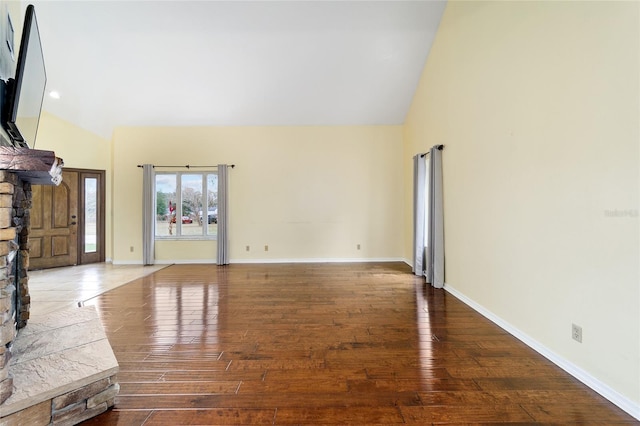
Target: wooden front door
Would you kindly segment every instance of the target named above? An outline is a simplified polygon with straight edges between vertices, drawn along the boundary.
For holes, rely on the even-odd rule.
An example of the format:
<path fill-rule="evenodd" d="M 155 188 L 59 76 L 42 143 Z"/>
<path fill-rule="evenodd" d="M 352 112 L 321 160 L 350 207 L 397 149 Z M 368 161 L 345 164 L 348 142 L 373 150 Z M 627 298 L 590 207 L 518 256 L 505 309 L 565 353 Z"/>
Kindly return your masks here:
<path fill-rule="evenodd" d="M 63 170 L 63 182 L 59 186 L 47 185 L 32 185 L 32 197 L 33 201 L 30 217 L 31 228 L 29 236 L 30 256 L 29 264 L 30 269 L 40 269 L 76 265 L 78 261 L 77 239 L 78 221 L 78 172 Z"/>

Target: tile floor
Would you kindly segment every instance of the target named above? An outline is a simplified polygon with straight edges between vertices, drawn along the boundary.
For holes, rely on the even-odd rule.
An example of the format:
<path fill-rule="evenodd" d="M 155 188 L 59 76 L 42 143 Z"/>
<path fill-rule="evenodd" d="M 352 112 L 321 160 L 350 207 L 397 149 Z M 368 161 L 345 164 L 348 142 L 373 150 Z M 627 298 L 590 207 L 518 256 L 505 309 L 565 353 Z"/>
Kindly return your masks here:
<path fill-rule="evenodd" d="M 29 285 L 31 298 L 30 317 L 32 318 L 54 312 L 61 309 L 78 306 L 78 302 L 84 302 L 105 292 L 164 268 L 169 265 L 154 265 L 150 266 L 132 265 L 114 265 L 110 263 L 96 263 L 87 265 L 29 271 Z"/>

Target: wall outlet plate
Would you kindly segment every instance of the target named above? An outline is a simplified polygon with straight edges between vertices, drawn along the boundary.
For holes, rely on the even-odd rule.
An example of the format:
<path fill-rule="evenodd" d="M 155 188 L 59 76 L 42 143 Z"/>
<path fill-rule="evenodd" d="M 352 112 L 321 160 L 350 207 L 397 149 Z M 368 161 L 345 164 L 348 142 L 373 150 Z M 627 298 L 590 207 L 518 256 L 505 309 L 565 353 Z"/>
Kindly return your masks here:
<path fill-rule="evenodd" d="M 572 338 L 578 342 L 582 343 L 582 327 L 575 324 L 572 324 Z"/>

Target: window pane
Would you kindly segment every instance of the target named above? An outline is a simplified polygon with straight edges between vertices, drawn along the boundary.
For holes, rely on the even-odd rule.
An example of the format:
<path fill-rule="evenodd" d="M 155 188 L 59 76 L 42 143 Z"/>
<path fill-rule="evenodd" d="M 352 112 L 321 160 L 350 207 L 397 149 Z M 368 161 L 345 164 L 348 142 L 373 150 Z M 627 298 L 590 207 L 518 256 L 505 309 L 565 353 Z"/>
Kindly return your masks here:
<path fill-rule="evenodd" d="M 217 237 L 217 173 L 196 173 L 192 172 L 176 173 L 162 172 L 155 175 L 156 206 L 156 237 L 167 237 L 192 239 L 201 237 L 210 239 Z"/>
<path fill-rule="evenodd" d="M 84 214 L 85 226 L 84 235 L 85 239 L 84 244 L 84 253 L 92 253 L 96 252 L 97 232 L 97 226 L 96 228 L 97 218 L 96 210 L 97 202 L 97 178 L 84 178 Z"/>
<path fill-rule="evenodd" d="M 218 178 L 217 174 L 207 174 L 207 191 L 208 219 L 207 234 L 211 236 L 217 236 L 217 226 L 218 212 L 217 208 Z"/>
<path fill-rule="evenodd" d="M 203 235 L 203 230 L 201 221 L 203 198 L 203 176 L 200 174 L 196 175 L 184 174 L 181 177 L 182 212 L 181 221 L 182 235 Z"/>
<path fill-rule="evenodd" d="M 177 194 L 176 174 L 156 174 L 156 217 L 155 230 L 156 236 L 163 236 L 176 235 L 176 226 L 175 221 Z"/>

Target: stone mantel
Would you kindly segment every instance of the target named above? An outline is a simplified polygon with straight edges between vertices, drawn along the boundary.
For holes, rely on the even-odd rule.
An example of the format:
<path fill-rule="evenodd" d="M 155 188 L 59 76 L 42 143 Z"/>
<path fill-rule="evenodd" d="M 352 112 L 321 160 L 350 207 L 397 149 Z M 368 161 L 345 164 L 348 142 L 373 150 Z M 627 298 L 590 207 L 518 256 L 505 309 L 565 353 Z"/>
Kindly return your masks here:
<path fill-rule="evenodd" d="M 32 184 L 49 185 L 53 184 L 57 185 L 61 182 L 63 161 L 55 155 L 53 151 L 31 149 L 27 148 L 0 146 L 0 170 L 5 170 L 15 173 L 23 182 L 27 182 Z"/>

